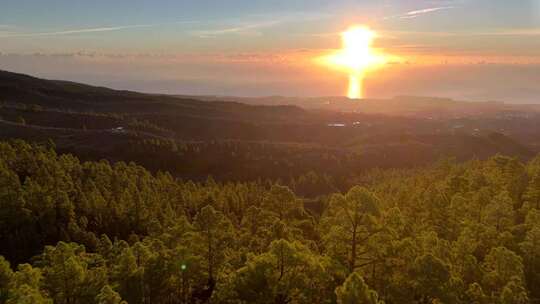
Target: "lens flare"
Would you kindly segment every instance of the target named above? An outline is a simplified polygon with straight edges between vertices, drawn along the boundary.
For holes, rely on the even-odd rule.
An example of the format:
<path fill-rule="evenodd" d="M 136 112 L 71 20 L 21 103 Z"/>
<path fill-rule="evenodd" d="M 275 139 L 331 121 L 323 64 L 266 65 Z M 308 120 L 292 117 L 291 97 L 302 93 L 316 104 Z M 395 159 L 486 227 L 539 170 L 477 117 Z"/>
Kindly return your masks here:
<path fill-rule="evenodd" d="M 357 74 L 359 75 L 351 74 L 349 77 L 349 87 L 347 96 L 352 99 L 358 99 L 363 97 L 363 75 Z"/>
<path fill-rule="evenodd" d="M 363 82 L 367 72 L 386 63 L 387 61 L 385 56 L 376 52 L 372 47 L 373 41 L 377 36 L 375 32 L 364 26 L 353 26 L 341 34 L 343 46 L 343 49 L 322 58 L 322 62 L 327 65 L 349 73 L 349 87 L 347 96 L 352 99 L 360 99 L 364 97 Z"/>

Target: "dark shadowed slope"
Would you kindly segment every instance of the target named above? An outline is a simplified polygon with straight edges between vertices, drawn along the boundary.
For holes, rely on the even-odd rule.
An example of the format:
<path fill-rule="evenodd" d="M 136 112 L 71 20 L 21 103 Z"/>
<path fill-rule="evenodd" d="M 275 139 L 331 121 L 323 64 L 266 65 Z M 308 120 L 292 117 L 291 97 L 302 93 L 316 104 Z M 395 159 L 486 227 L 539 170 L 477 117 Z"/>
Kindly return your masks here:
<path fill-rule="evenodd" d="M 300 115 L 305 111 L 293 106 L 280 106 L 276 107 L 264 106 L 251 106 L 235 102 L 206 102 L 199 100 L 163 95 L 149 94 L 127 91 L 122 91 L 65 81 L 47 80 L 5 71 L 0 71 L 0 101 L 30 105 L 38 105 L 42 107 L 67 110 L 124 113 L 151 113 L 174 114 L 197 117 L 198 116 L 248 120 L 259 119 L 279 119 L 287 115 Z"/>

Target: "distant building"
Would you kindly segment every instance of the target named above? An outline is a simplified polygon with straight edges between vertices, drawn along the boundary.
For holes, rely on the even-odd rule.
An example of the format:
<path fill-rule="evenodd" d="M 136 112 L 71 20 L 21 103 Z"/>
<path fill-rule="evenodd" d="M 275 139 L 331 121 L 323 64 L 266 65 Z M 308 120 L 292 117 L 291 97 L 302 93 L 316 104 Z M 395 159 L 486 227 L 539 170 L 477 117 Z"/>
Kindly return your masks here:
<path fill-rule="evenodd" d="M 124 133 L 127 131 L 123 128 L 125 127 L 118 127 L 111 129 L 111 132 L 116 133 Z"/>
<path fill-rule="evenodd" d="M 356 121 L 358 122 L 354 122 L 353 125 L 354 126 L 358 126 L 371 127 L 374 125 L 371 123 L 366 122 L 362 122 Z"/>

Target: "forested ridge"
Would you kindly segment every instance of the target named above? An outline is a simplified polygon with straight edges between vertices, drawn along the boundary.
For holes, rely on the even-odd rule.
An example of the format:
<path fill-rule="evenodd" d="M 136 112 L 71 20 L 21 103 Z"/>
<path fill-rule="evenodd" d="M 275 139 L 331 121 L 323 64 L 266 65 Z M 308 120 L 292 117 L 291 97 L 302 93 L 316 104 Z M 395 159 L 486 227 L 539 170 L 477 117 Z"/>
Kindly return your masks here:
<path fill-rule="evenodd" d="M 428 165 L 442 158 L 452 157 L 459 161 L 486 159 L 495 154 L 511 155 L 521 160 L 528 160 L 540 151 L 540 108 L 533 105 L 509 105 L 501 103 L 469 103 L 435 98 L 401 97 L 385 100 L 366 100 L 360 103 L 339 97 L 328 97 L 301 99 L 276 97 L 259 99 L 226 97 L 182 96 L 148 94 L 110 89 L 71 82 L 42 79 L 0 70 L 0 141 L 16 139 L 47 145 L 52 141 L 58 154 L 74 154 L 82 161 L 135 162 L 154 174 L 161 171 L 170 173 L 173 179 L 179 178 L 197 183 L 204 182 L 210 175 L 219 183 L 233 182 L 241 184 L 260 179 L 280 181 L 298 195 L 313 198 L 339 191 L 345 192 L 364 178 L 364 171 L 395 168 L 407 169 Z"/>
<path fill-rule="evenodd" d="M 166 173 L 153 174 L 134 163 L 82 162 L 72 155 L 59 155 L 50 147 L 32 145 L 23 141 L 0 142 L 0 256 L 0 303 L 98 303 L 102 304 L 135 303 L 453 303 L 492 303 L 511 304 L 538 303 L 540 298 L 540 156 L 526 163 L 504 156 L 497 156 L 485 161 L 471 161 L 461 164 L 445 160 L 424 169 L 381 171 L 343 193 L 306 199 L 296 182 L 285 185 L 271 181 L 224 183 L 210 179 L 198 183 L 176 179 Z"/>

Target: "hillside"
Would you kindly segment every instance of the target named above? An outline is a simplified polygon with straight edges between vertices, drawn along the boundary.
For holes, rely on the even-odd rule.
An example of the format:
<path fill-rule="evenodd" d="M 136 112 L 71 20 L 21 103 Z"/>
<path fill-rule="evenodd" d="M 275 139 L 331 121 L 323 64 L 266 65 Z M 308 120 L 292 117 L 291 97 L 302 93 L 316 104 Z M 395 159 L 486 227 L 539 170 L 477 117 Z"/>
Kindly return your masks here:
<path fill-rule="evenodd" d="M 336 187 L 345 189 L 356 176 L 372 168 L 415 167 L 443 158 L 452 157 L 462 160 L 477 158 L 483 159 L 498 153 L 529 159 L 539 150 L 538 136 L 540 120 L 532 111 L 527 117 L 499 112 L 457 118 L 442 116 L 438 118 L 422 115 L 397 114 L 399 107 L 390 115 L 378 113 L 358 113 L 336 107 L 327 109 L 301 108 L 302 104 L 290 105 L 252 105 L 231 101 L 210 100 L 206 97 L 182 97 L 122 91 L 62 81 L 46 80 L 8 72 L 0 72 L 0 139 L 20 138 L 41 143 L 53 141 L 59 151 L 73 153 L 86 160 L 135 161 L 154 171 L 169 171 L 178 177 L 203 180 L 210 174 L 220 180 L 250 180 L 258 177 L 287 180 L 297 178 L 311 171 L 332 176 Z M 440 107 L 440 103 L 468 107 L 452 101 L 437 102 L 426 99 L 418 103 L 423 107 Z M 375 109 L 376 101 L 354 102 L 354 106 Z M 352 102 L 343 101 L 344 105 L 353 106 Z M 386 107 L 395 107 L 386 101 Z"/>
<path fill-rule="evenodd" d="M 189 117 L 197 117 L 229 119 L 240 119 L 251 120 L 255 117 L 269 119 L 278 119 L 282 116 L 289 114 L 300 115 L 303 111 L 298 108 L 290 106 L 269 107 L 265 106 L 249 106 L 235 102 L 203 102 L 199 100 L 173 97 L 174 96 L 148 94 L 126 91 L 121 91 L 65 81 L 39 79 L 31 76 L 4 71 L 0 71 L 0 100 L 9 103 L 15 103 L 27 105 L 37 105 L 47 108 L 77 111 L 87 111 L 111 113 L 138 113 L 179 115 Z"/>

